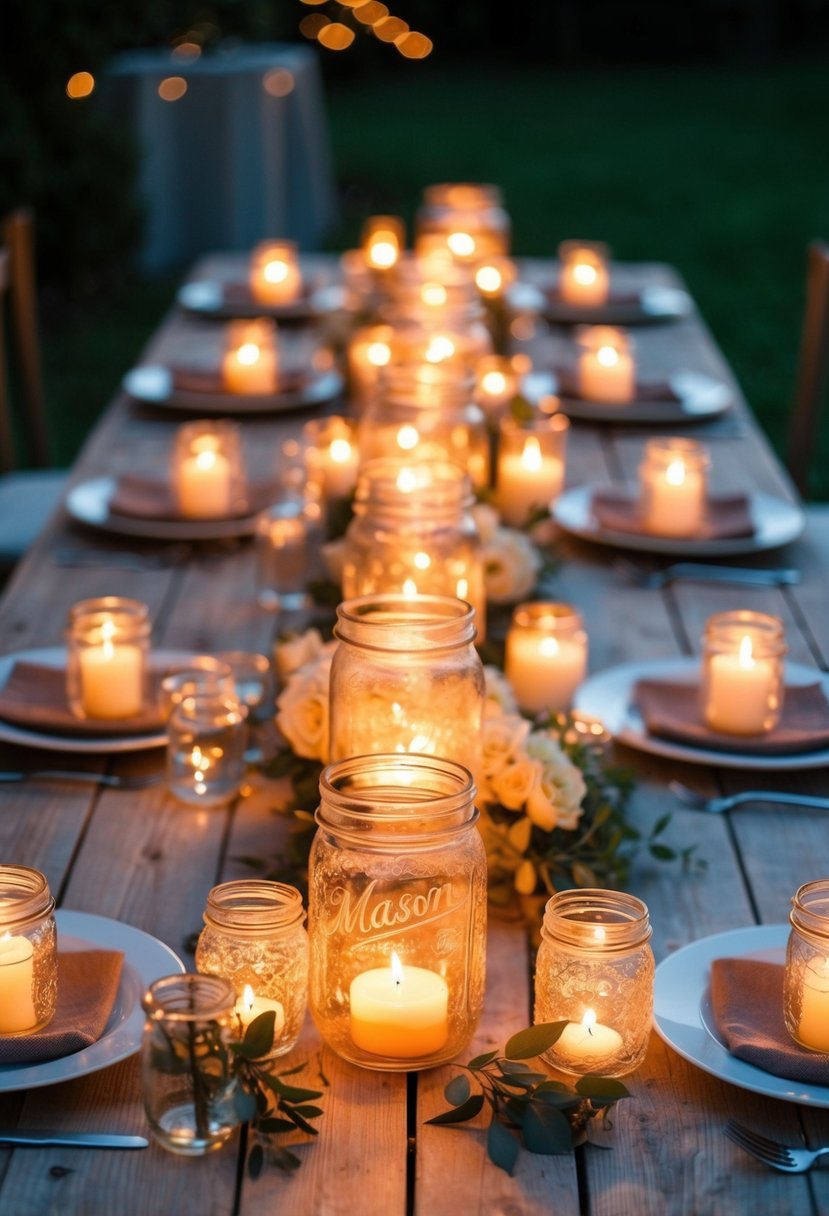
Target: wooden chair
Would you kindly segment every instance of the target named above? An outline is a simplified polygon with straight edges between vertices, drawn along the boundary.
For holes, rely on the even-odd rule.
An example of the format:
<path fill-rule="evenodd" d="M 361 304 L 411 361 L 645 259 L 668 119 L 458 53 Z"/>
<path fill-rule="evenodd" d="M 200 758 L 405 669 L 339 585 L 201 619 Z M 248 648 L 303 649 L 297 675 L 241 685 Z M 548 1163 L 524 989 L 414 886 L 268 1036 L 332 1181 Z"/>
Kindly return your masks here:
<path fill-rule="evenodd" d="M 0 567 L 10 568 L 27 551 L 60 501 L 66 482 L 66 474 L 45 467 L 49 460 L 38 330 L 32 215 L 28 209 L 20 209 L 7 217 L 3 224 L 0 252 L 0 475 Z M 7 346 L 13 360 L 16 383 L 22 408 L 18 420 L 26 467 L 21 469 L 18 461 L 9 388 Z M 8 304 L 9 318 L 4 317 L 4 304 Z"/>
<path fill-rule="evenodd" d="M 801 495 L 807 499 L 810 468 L 815 456 L 819 429 L 820 407 L 829 368 L 829 243 L 817 239 L 809 245 L 807 252 L 807 288 L 795 395 L 789 432 L 786 465 Z"/>

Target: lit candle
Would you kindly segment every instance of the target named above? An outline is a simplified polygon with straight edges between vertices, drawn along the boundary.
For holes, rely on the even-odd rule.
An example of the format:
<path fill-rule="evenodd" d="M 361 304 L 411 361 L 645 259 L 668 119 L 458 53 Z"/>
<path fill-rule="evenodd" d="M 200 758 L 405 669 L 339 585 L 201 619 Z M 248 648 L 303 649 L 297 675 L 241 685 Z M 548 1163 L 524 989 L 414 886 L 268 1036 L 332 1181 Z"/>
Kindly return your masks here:
<path fill-rule="evenodd" d="M 504 522 L 517 527 L 525 524 L 532 509 L 538 507 L 546 509 L 561 492 L 564 479 L 564 463 L 561 455 L 543 452 L 538 436 L 529 433 L 525 438 L 520 452 L 501 450 L 498 457 L 497 474 L 497 500 L 499 512 Z"/>
<path fill-rule="evenodd" d="M 278 1001 L 257 995 L 250 984 L 245 984 L 242 995 L 238 998 L 235 1007 L 235 1012 L 240 1024 L 240 1032 L 242 1036 L 252 1021 L 262 1014 L 271 1011 L 275 1013 L 274 1024 L 274 1041 L 278 1038 L 285 1026 L 285 1015 L 283 1005 Z"/>
<path fill-rule="evenodd" d="M 600 307 L 606 303 L 609 293 L 609 273 L 605 258 L 600 248 L 585 246 L 567 242 L 560 248 L 561 268 L 559 282 L 559 294 L 564 301 L 570 304 L 583 307 Z"/>
<path fill-rule="evenodd" d="M 105 620 L 100 627 L 100 645 L 83 646 L 79 651 L 80 699 L 83 711 L 88 717 L 105 719 L 134 717 L 142 712 L 144 701 L 144 658 L 142 650 L 138 645 L 114 642 L 117 626 L 110 620 Z"/>
<path fill-rule="evenodd" d="M 510 358 L 495 355 L 484 357 L 478 361 L 476 372 L 477 385 L 476 390 L 476 399 L 490 420 L 499 417 L 512 399 L 519 391 L 520 378 Z"/>
<path fill-rule="evenodd" d="M 357 331 L 349 341 L 348 350 L 348 369 L 350 390 L 359 405 L 364 406 L 370 401 L 382 372 L 392 361 L 394 332 L 391 326 L 382 324 L 366 327 Z"/>
<path fill-rule="evenodd" d="M 283 306 L 293 304 L 301 294 L 302 278 L 295 242 L 264 242 L 255 248 L 252 255 L 249 285 L 255 301 L 268 306 Z"/>
<path fill-rule="evenodd" d="M 705 719 L 711 729 L 731 734 L 748 735 L 764 733 L 768 728 L 770 706 L 776 706 L 778 699 L 778 671 L 776 661 L 770 658 L 756 658 L 753 653 L 752 638 L 747 634 L 741 639 L 737 653 L 710 654 L 708 661 Z"/>
<path fill-rule="evenodd" d="M 611 1064 L 623 1048 L 623 1040 L 620 1034 L 612 1028 L 598 1023 L 595 1011 L 588 1008 L 580 1023 L 569 1022 L 550 1052 L 551 1058 L 560 1059 L 562 1066 L 579 1073 L 601 1073 L 602 1065 L 606 1063 Z"/>
<path fill-rule="evenodd" d="M 635 368 L 633 354 L 628 341 L 622 331 L 606 327 L 596 327 L 586 331 L 580 338 L 581 351 L 578 366 L 579 389 L 583 399 L 612 404 L 623 404 L 633 400 L 635 392 Z"/>
<path fill-rule="evenodd" d="M 232 508 L 232 482 L 230 461 L 217 447 L 205 446 L 180 459 L 176 479 L 179 510 L 186 518 L 225 518 L 229 516 Z"/>
<path fill-rule="evenodd" d="M 38 1021 L 33 998 L 33 946 L 26 937 L 6 934 L 0 937 L 0 1034 L 14 1034 L 35 1027 Z"/>
<path fill-rule="evenodd" d="M 276 392 L 278 380 L 278 362 L 274 326 L 254 324 L 230 327 L 228 346 L 223 358 L 222 369 L 223 385 L 227 392 L 235 394 L 249 394 L 268 395 Z"/>
<path fill-rule="evenodd" d="M 644 500 L 646 504 L 644 524 L 648 531 L 665 536 L 687 537 L 697 534 L 704 523 L 706 511 L 706 479 L 704 469 L 690 466 L 679 456 L 662 469 L 648 469 L 645 474 L 648 482 Z"/>
<path fill-rule="evenodd" d="M 575 690 L 584 681 L 587 664 L 587 636 L 582 628 L 580 615 L 567 605 L 526 604 L 516 609 L 506 640 L 505 672 L 521 710 L 533 714 L 543 710 L 560 711 L 569 708 Z"/>
<path fill-rule="evenodd" d="M 829 958 L 814 958 L 806 966 L 803 979 L 797 1037 L 801 1044 L 819 1052 L 829 1053 Z"/>
<path fill-rule="evenodd" d="M 390 270 L 397 264 L 404 241 L 404 228 L 402 220 L 394 216 L 375 216 L 369 218 L 363 227 L 362 240 L 362 247 L 366 263 L 370 269 L 382 272 Z"/>
<path fill-rule="evenodd" d="M 397 954 L 392 952 L 390 967 L 369 970 L 355 977 L 350 986 L 350 1035 L 355 1046 L 373 1054 L 399 1059 L 415 1058 L 436 1052 L 447 1042 L 449 1034 L 448 1011 L 448 987 L 445 980 L 434 971 L 401 964 Z"/>

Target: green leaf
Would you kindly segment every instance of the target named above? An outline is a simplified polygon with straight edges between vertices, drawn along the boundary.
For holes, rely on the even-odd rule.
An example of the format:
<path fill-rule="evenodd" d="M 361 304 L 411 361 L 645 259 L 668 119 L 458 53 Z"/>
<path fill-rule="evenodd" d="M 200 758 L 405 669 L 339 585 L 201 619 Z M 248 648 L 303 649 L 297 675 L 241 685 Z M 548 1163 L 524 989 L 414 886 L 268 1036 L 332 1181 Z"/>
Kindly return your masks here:
<path fill-rule="evenodd" d="M 655 837 L 661 834 L 666 829 L 670 822 L 672 817 L 671 812 L 665 814 L 657 820 L 651 831 L 651 836 Z"/>
<path fill-rule="evenodd" d="M 519 1153 L 519 1143 L 515 1136 L 500 1124 L 497 1120 L 493 1120 L 488 1130 L 487 1137 L 487 1148 L 489 1157 L 495 1165 L 512 1175 Z"/>
<path fill-rule="evenodd" d="M 283 1107 L 286 1117 L 290 1119 L 298 1129 L 310 1135 L 315 1136 L 319 1134 L 318 1129 L 312 1126 L 302 1115 L 298 1113 L 301 1109 L 300 1107 L 289 1107 Z"/>
<path fill-rule="evenodd" d="M 526 1110 L 523 1128 L 524 1144 L 530 1152 L 543 1155 L 555 1155 L 569 1152 L 572 1147 L 572 1138 L 570 1122 L 556 1107 L 542 1104 L 535 1106 L 531 1103 Z"/>
<path fill-rule="evenodd" d="M 677 855 L 675 851 L 667 846 L 658 843 L 654 843 L 649 846 L 649 851 L 652 857 L 658 860 L 665 861 L 670 861 L 675 860 Z"/>
<path fill-rule="evenodd" d="M 234 1108 L 241 1122 L 246 1122 L 253 1119 L 256 1115 L 257 1111 L 257 1104 L 254 1095 L 238 1087 L 234 1093 Z"/>
<path fill-rule="evenodd" d="M 621 1081 L 614 1078 L 608 1078 L 593 1074 L 587 1074 L 579 1079 L 575 1086 L 576 1091 L 583 1096 L 601 1101 L 614 1101 L 630 1096 L 630 1092 Z"/>
<path fill-rule="evenodd" d="M 444 1095 L 447 1101 L 454 1107 L 458 1107 L 467 1101 L 470 1095 L 470 1084 L 468 1078 L 465 1074 L 460 1074 L 451 1080 L 446 1086 L 444 1090 Z"/>
<path fill-rule="evenodd" d="M 321 1117 L 324 1113 L 323 1108 L 313 1105 L 296 1106 L 292 1108 L 293 1112 L 298 1114 L 305 1119 L 316 1118 Z"/>
<path fill-rule="evenodd" d="M 296 1155 L 286 1148 L 280 1147 L 273 1150 L 272 1155 L 273 1162 L 281 1169 L 286 1172 L 292 1172 L 299 1168 L 301 1164 L 301 1160 Z"/>
<path fill-rule="evenodd" d="M 539 1024 L 521 1031 L 511 1037 L 508 1041 L 505 1048 L 505 1056 L 511 1060 L 533 1058 L 542 1054 L 552 1046 L 557 1041 L 567 1024 L 567 1020 L 557 1022 Z"/>
<path fill-rule="evenodd" d="M 265 1083 L 287 1103 L 300 1103 L 315 1100 L 322 1097 L 322 1091 L 285 1085 L 277 1074 L 262 1073 L 261 1080 Z"/>
<path fill-rule="evenodd" d="M 478 1070 L 490 1063 L 497 1057 L 497 1049 L 475 1057 L 469 1062 L 468 1067 L 473 1070 Z"/>
<path fill-rule="evenodd" d="M 255 1017 L 248 1026 L 238 1052 L 243 1058 L 251 1060 L 259 1059 L 267 1054 L 273 1046 L 275 1025 L 275 1014 L 274 1010 L 269 1010 Z"/>
<path fill-rule="evenodd" d="M 254 1181 L 260 1176 L 264 1163 L 264 1151 L 261 1144 L 255 1144 L 249 1153 L 247 1167 L 249 1177 Z"/>
<path fill-rule="evenodd" d="M 484 1102 L 483 1094 L 477 1094 L 472 1096 L 462 1105 L 449 1110 L 426 1121 L 428 1124 L 441 1125 L 446 1125 L 463 1122 L 475 1117 L 482 1109 Z"/>
<path fill-rule="evenodd" d="M 260 1119 L 257 1123 L 257 1130 L 266 1135 L 273 1135 L 291 1133 L 295 1131 L 295 1126 L 290 1120 L 274 1117 L 264 1119 Z"/>

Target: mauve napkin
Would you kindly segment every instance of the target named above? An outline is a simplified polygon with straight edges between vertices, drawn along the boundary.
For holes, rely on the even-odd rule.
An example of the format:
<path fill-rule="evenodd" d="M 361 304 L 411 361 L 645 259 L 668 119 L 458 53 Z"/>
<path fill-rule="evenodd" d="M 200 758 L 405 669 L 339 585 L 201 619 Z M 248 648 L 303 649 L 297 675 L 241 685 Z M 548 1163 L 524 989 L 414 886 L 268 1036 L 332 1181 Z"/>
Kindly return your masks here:
<path fill-rule="evenodd" d="M 0 690 L 0 718 L 31 729 L 78 736 L 137 735 L 156 733 L 162 729 L 163 721 L 152 694 L 149 706 L 141 715 L 120 719 L 79 718 L 72 713 L 67 703 L 65 670 L 32 662 L 16 661 L 6 682 Z"/>
<path fill-rule="evenodd" d="M 259 307 L 266 313 L 305 304 L 311 290 L 311 284 L 304 281 L 301 285 L 298 299 L 286 305 L 275 305 L 259 304 L 255 299 L 248 283 L 244 282 L 227 282 L 222 285 L 222 291 L 223 301 L 227 304 L 243 304 L 252 308 Z"/>
<path fill-rule="evenodd" d="M 246 397 L 269 397 L 301 390 L 307 384 L 309 377 L 306 371 L 296 371 L 281 367 L 278 373 L 275 393 L 229 394 L 225 386 L 221 371 L 216 368 L 174 366 L 170 369 L 173 380 L 173 392 L 188 395 L 208 394 L 236 398 L 243 402 Z"/>
<path fill-rule="evenodd" d="M 750 511 L 748 498 L 744 495 L 710 496 L 707 501 L 706 519 L 699 531 L 687 539 L 700 540 L 711 540 L 754 536 L 755 529 Z M 639 501 L 612 490 L 595 490 L 591 502 L 592 513 L 601 527 L 611 531 L 641 535 L 658 535 L 645 529 L 642 521 Z"/>
<path fill-rule="evenodd" d="M 777 964 L 743 958 L 724 958 L 713 961 L 710 975 L 712 1006 L 715 1023 L 725 1045 L 731 1054 L 775 1075 L 798 1082 L 829 1085 L 829 1056 L 803 1049 L 791 1039 L 786 1029 L 783 1012 L 784 966 Z"/>
<path fill-rule="evenodd" d="M 167 477 L 149 474 L 126 473 L 120 476 L 117 481 L 115 491 L 109 503 L 110 514 L 157 520 L 182 520 L 189 517 L 182 516 L 178 508 L 171 482 Z M 272 503 L 278 495 L 279 487 L 277 482 L 269 480 L 248 482 L 245 493 L 245 500 L 237 506 L 227 518 L 244 518 L 262 511 Z"/>
<path fill-rule="evenodd" d="M 116 998 L 123 962 L 123 954 L 115 951 L 94 950 L 73 952 L 58 952 L 58 996 L 55 1016 L 44 1029 L 31 1035 L 12 1037 L 0 1035 L 0 1065 L 17 1064 L 55 1059 L 75 1053 L 97 1041 L 105 1029 Z"/>
<path fill-rule="evenodd" d="M 631 702 L 638 708 L 649 734 L 668 738 L 703 748 L 753 754 L 796 754 L 829 747 L 829 705 L 820 683 L 786 687 L 780 722 L 772 731 L 761 735 L 736 735 L 713 731 L 704 724 L 700 704 L 700 692 L 698 684 L 662 679 L 641 679 L 634 685 Z"/>

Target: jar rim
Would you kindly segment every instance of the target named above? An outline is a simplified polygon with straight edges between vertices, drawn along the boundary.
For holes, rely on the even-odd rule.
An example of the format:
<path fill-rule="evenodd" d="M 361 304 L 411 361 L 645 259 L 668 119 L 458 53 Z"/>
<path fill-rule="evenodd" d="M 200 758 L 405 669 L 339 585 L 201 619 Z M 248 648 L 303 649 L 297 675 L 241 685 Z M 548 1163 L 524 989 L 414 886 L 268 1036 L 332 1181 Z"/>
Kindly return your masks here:
<path fill-rule="evenodd" d="M 184 1024 L 200 1021 L 216 1020 L 232 1014 L 236 1001 L 236 994 L 232 983 L 224 977 L 199 973 L 177 973 L 156 979 L 148 987 L 142 998 L 142 1007 L 151 1021 L 171 1021 Z"/>
<path fill-rule="evenodd" d="M 829 878 L 814 880 L 800 886 L 791 899 L 792 907 L 788 918 L 793 928 L 819 942 L 825 947 L 829 934 Z M 817 904 L 822 904 L 822 912 L 815 909 Z"/>
<path fill-rule="evenodd" d="M 555 893 L 546 904 L 542 928 L 542 937 L 562 941 L 586 951 L 601 954 L 623 951 L 646 944 L 652 935 L 648 909 L 642 900 L 625 892 L 613 891 L 596 888 L 578 888 Z"/>
<path fill-rule="evenodd" d="M 518 604 L 513 610 L 512 624 L 520 628 L 548 629 L 552 632 L 583 628 L 583 617 L 574 605 L 556 601 L 527 601 Z"/>
<path fill-rule="evenodd" d="M 304 912 L 302 896 L 298 889 L 288 884 L 264 879 L 237 879 L 218 884 L 209 891 L 203 916 L 204 924 L 243 933 L 276 932 L 289 930 L 303 920 Z"/>
<path fill-rule="evenodd" d="M 783 654 L 787 652 L 785 637 L 785 628 L 783 620 L 775 615 L 748 609 L 737 609 L 714 614 L 707 619 L 703 639 L 707 648 L 714 649 L 721 645 L 731 649 L 746 636 L 750 636 L 751 640 L 761 649 L 764 655 Z"/>
<path fill-rule="evenodd" d="M 398 592 L 369 594 L 344 601 L 337 607 L 337 622 L 333 631 L 335 639 L 348 643 L 358 641 L 354 631 L 359 631 L 359 645 L 368 649 L 386 653 L 462 648 L 474 641 L 476 635 L 475 609 L 469 602 L 452 596 L 424 595 L 407 596 Z M 401 628 L 410 631 L 406 647 L 401 646 Z"/>
<path fill-rule="evenodd" d="M 0 867 L 0 931 L 5 932 L 23 928 L 51 914 L 55 907 L 55 901 L 51 893 L 47 878 L 42 872 L 32 867 L 3 863 Z"/>

